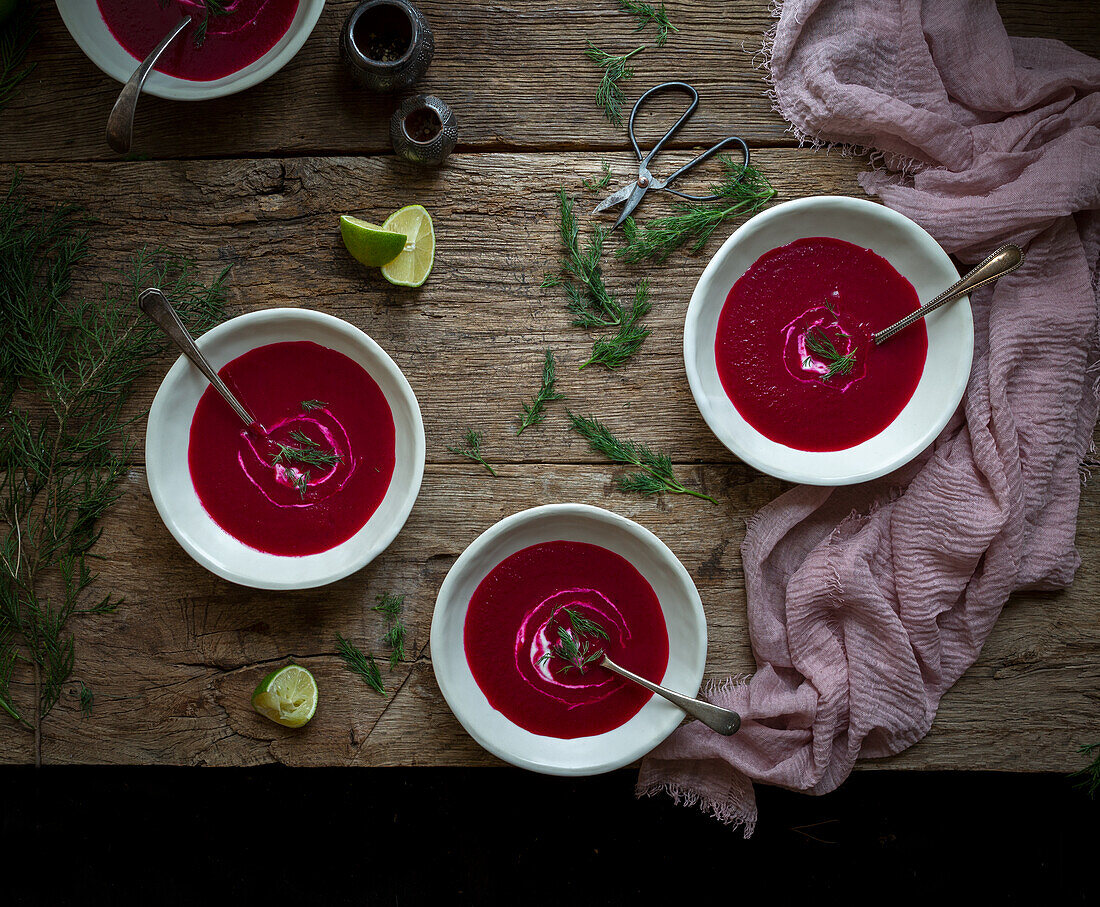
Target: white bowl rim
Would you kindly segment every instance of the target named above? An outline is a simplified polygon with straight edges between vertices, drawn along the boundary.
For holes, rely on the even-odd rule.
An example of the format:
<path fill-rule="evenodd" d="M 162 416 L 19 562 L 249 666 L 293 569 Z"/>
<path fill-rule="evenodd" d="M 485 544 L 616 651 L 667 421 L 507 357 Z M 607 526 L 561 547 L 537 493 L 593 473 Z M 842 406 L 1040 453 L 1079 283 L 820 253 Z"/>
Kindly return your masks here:
<path fill-rule="evenodd" d="M 696 630 L 699 657 L 693 673 L 692 689 L 683 689 L 684 695 L 695 696 L 701 687 L 704 674 L 708 640 L 706 617 L 698 591 L 688 571 L 667 545 L 650 530 L 628 518 L 594 505 L 568 502 L 535 506 L 505 517 L 481 533 L 458 557 L 442 583 L 436 600 L 430 632 L 430 648 L 434 674 L 441 692 L 452 712 L 470 736 L 485 749 L 502 760 L 522 768 L 545 774 L 574 777 L 600 774 L 624 767 L 649 752 L 665 739 L 683 722 L 684 714 L 671 705 L 665 719 L 657 722 L 650 733 L 639 738 L 635 744 L 617 755 L 589 765 L 562 765 L 522 758 L 481 733 L 466 706 L 449 687 L 449 683 L 436 667 L 451 657 L 457 658 L 472 677 L 464 650 L 449 656 L 443 640 L 443 612 L 462 574 L 483 548 L 525 523 L 556 515 L 578 516 L 616 526 L 641 541 L 672 571 L 688 592 L 684 604 Z M 511 723 L 520 734 L 543 740 L 558 740 L 533 733 Z M 628 721 L 608 733 L 613 733 L 626 727 L 641 715 L 640 711 Z M 643 709 L 655 701 L 664 702 L 654 694 Z M 597 739 L 603 735 L 595 735 L 581 740 Z M 464 602 L 459 605 L 465 610 L 470 603 Z"/>
<path fill-rule="evenodd" d="M 778 204 L 753 216 L 732 233 L 711 258 L 694 287 L 685 318 L 683 349 L 686 373 L 692 394 L 700 413 L 719 441 L 740 459 L 761 472 L 786 481 L 825 487 L 852 485 L 878 478 L 904 466 L 928 447 L 940 433 L 954 414 L 966 389 L 972 364 L 974 340 L 972 312 L 968 295 L 962 297 L 928 317 L 933 319 L 950 311 L 961 313 L 964 323 L 961 346 L 966 365 L 948 397 L 951 406 L 944 405 L 919 438 L 894 457 L 886 459 L 877 467 L 854 471 L 848 476 L 823 478 L 811 469 L 779 465 L 765 460 L 745 449 L 727 435 L 717 413 L 712 410 L 696 362 L 695 352 L 699 343 L 699 319 L 705 304 L 710 283 L 725 257 L 748 235 L 773 220 L 822 206 L 837 206 L 866 212 L 889 220 L 922 237 L 922 249 L 957 276 L 957 270 L 948 255 L 934 238 L 912 219 L 882 204 L 852 196 L 822 195 L 795 199 Z M 776 446 L 744 419 L 738 427 Z M 810 460 L 820 453 L 786 448 L 801 459 Z M 842 451 L 819 452 L 826 454 L 845 453 L 859 449 L 860 444 Z"/>
<path fill-rule="evenodd" d="M 205 81 L 183 79 L 155 70 L 150 73 L 142 89 L 142 93 L 168 100 L 197 101 L 208 100 L 240 92 L 268 79 L 284 67 L 298 52 L 312 33 L 324 7 L 325 0 L 300 0 L 298 9 L 287 33 L 294 32 L 281 49 L 278 42 L 264 54 L 240 70 L 218 79 Z M 98 4 L 93 0 L 55 0 L 59 13 L 70 35 L 87 57 L 105 74 L 121 83 L 127 82 L 140 63 L 114 37 L 104 21 L 104 29 L 121 56 L 117 57 L 102 53 L 97 45 L 90 40 L 73 11 L 89 3 L 94 5 L 98 16 Z"/>
<path fill-rule="evenodd" d="M 396 384 L 403 404 L 408 407 L 412 418 L 412 474 L 398 514 L 377 535 L 371 545 L 363 547 L 361 555 L 346 566 L 305 580 L 288 581 L 247 575 L 228 569 L 213 559 L 181 530 L 173 515 L 171 503 L 159 484 L 160 462 L 148 426 L 155 424 L 155 416 L 171 388 L 193 366 L 182 353 L 169 369 L 162 380 L 148 414 L 145 449 L 145 469 L 151 496 L 163 523 L 176 540 L 193 559 L 212 573 L 237 584 L 253 588 L 276 591 L 302 590 L 327 585 L 362 569 L 387 548 L 403 528 L 419 495 L 426 460 L 426 440 L 421 411 L 416 396 L 402 371 L 380 345 L 362 330 L 338 317 L 308 309 L 288 307 L 259 310 L 231 318 L 210 329 L 195 341 L 200 350 L 214 343 L 227 334 L 267 322 L 314 322 L 335 330 L 361 345 Z M 357 533 L 344 542 L 318 554 L 281 558 L 300 565 L 356 542 Z M 226 532 L 207 514 L 211 524 L 221 533 Z M 194 415 L 193 409 L 186 414 L 189 425 Z"/>

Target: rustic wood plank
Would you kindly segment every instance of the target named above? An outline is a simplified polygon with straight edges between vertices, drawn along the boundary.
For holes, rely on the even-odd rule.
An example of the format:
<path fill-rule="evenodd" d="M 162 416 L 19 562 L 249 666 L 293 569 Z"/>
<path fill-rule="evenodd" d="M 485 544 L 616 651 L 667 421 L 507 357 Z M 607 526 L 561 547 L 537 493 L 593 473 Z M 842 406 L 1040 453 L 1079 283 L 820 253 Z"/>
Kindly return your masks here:
<path fill-rule="evenodd" d="M 396 359 L 418 394 L 426 423 L 429 461 L 459 461 L 445 449 L 471 423 L 486 430 L 488 457 L 498 462 L 591 461 L 598 459 L 558 419 L 515 437 L 515 418 L 537 387 L 545 347 L 558 351 L 560 384 L 571 410 L 602 417 L 618 430 L 644 438 L 682 460 L 730 461 L 732 457 L 708 430 L 691 398 L 683 366 L 682 331 L 688 300 L 708 256 L 740 221 L 723 226 L 700 256 L 678 254 L 659 267 L 621 265 L 607 258 L 608 284 L 627 297 L 644 274 L 653 284 L 652 335 L 635 361 L 612 374 L 599 367 L 577 370 L 590 354 L 593 335 L 571 326 L 561 289 L 541 290 L 542 275 L 556 264 L 559 245 L 555 191 L 562 184 L 582 197 L 578 210 L 590 208 L 598 196 L 579 191 L 582 177 L 596 174 L 606 159 L 620 176 L 628 170 L 627 154 L 456 154 L 447 168 L 433 174 L 381 158 L 345 158 L 141 163 L 25 166 L 25 195 L 36 204 L 51 205 L 60 197 L 84 205 L 98 221 L 78 292 L 100 293 L 99 284 L 143 243 L 162 244 L 197 261 L 201 273 L 212 276 L 231 261 L 230 300 L 233 314 L 260 308 L 302 305 L 337 315 L 366 330 Z M 398 290 L 350 258 L 340 240 L 336 216 L 343 211 L 378 221 L 395 208 L 414 201 L 424 202 L 433 213 L 438 239 L 435 270 L 421 290 Z M 855 177 L 864 166 L 862 159 L 801 149 L 764 149 L 757 163 L 773 180 L 783 199 L 822 193 L 862 195 Z M 152 370 L 136 391 L 133 412 L 148 406 L 167 365 Z M 668 210 L 661 197 L 645 200 L 646 217 Z M 12 171 L 0 166 L 0 185 Z M 584 214 L 585 229 L 597 220 Z M 669 155 L 669 165 L 685 155 Z"/>
<path fill-rule="evenodd" d="M 583 55 L 586 39 L 594 39 L 609 52 L 624 52 L 646 42 L 650 47 L 637 57 L 637 76 L 625 86 L 630 103 L 645 89 L 661 81 L 686 78 L 698 87 L 704 101 L 678 142 L 708 144 L 734 131 L 754 142 L 794 144 L 781 118 L 771 110 L 762 73 L 754 68 L 753 57 L 771 20 L 764 3 L 693 3 L 688 0 L 671 0 L 665 5 L 680 30 L 663 49 L 653 46 L 653 30 L 635 35 L 633 18 L 616 11 L 614 0 L 579 5 L 522 0 L 477 4 L 427 0 L 418 3 L 438 38 L 435 60 L 415 91 L 437 95 L 453 107 L 458 118 L 462 149 L 629 147 L 624 130 L 609 125 L 593 102 L 600 74 Z M 158 158 L 249 156 L 294 153 L 391 153 L 388 122 L 397 100 L 358 89 L 346 77 L 337 57 L 338 37 L 343 21 L 359 0 L 328 0 L 316 29 L 296 58 L 270 80 L 240 95 L 195 104 L 143 97 L 135 122 L 134 154 Z M 52 2 L 40 2 L 41 31 L 29 58 L 39 64 L 24 90 L 4 114 L 0 156 L 17 161 L 115 159 L 104 138 L 106 119 L 121 87 L 86 59 L 63 25 Z"/>
<path fill-rule="evenodd" d="M 105 522 L 102 584 L 127 597 L 118 614 L 81 620 L 76 672 L 96 693 L 94 716 L 82 718 L 74 696 L 66 697 L 45 726 L 46 762 L 141 763 L 248 765 L 274 761 L 297 765 L 495 765 L 450 714 L 435 684 L 427 646 L 431 614 L 439 584 L 459 553 L 486 527 L 505 515 L 541 503 L 572 500 L 604 506 L 642 523 L 668 542 L 699 586 L 709 623 L 708 680 L 752 670 L 739 550 L 747 516 L 782 490 L 783 484 L 736 463 L 690 469 L 690 478 L 720 492 L 721 506 L 684 498 L 649 501 L 621 494 L 611 486 L 614 469 L 585 466 L 505 466 L 496 480 L 475 469 L 448 465 L 429 466 L 420 499 L 400 537 L 369 568 L 327 588 L 296 593 L 250 591 L 218 579 L 193 562 L 160 524 L 141 470 L 132 471 L 124 498 Z M 1073 587 L 1065 593 L 1018 595 L 1004 612 L 976 666 L 948 693 L 929 738 L 899 757 L 865 766 L 916 769 L 944 768 L 1065 771 L 1079 766 L 1078 744 L 1100 738 L 1100 617 L 1094 607 L 1100 584 L 1095 558 L 1087 558 Z M 381 654 L 382 617 L 370 611 L 376 594 L 389 590 L 406 593 L 409 660 L 386 679 L 397 695 L 383 699 L 342 668 L 334 647 L 336 631 Z M 277 727 L 251 712 L 249 694 L 262 675 L 291 659 L 305 665 L 316 674 L 323 696 L 315 719 L 299 733 Z M 1079 544 L 1086 553 L 1097 551 L 1100 491 L 1089 485 L 1082 504 Z M 29 761 L 30 736 L 0 721 L 0 762 Z"/>

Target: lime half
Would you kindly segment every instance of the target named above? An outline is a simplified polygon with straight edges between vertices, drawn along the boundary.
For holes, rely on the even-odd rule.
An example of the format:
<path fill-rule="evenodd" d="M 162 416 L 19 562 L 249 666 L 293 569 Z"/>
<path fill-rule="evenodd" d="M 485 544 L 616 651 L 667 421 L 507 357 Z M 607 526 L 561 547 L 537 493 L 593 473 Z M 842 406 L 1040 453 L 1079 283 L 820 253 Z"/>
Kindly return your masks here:
<path fill-rule="evenodd" d="M 343 241 L 350 254 L 361 264 L 371 267 L 379 267 L 390 262 L 400 254 L 406 245 L 407 238 L 405 234 L 374 225 L 354 217 L 344 215 L 340 216 L 340 230 Z"/>
<path fill-rule="evenodd" d="M 252 697 L 253 708 L 260 714 L 281 725 L 292 728 L 303 727 L 313 716 L 317 707 L 318 689 L 314 678 L 309 671 L 299 666 L 291 664 L 267 675 L 257 686 Z"/>
<path fill-rule="evenodd" d="M 403 249 L 397 257 L 382 267 L 382 274 L 391 283 L 399 286 L 420 287 L 430 275 L 434 260 L 435 237 L 431 218 L 427 210 L 420 205 L 410 205 L 395 212 L 383 223 L 383 230 L 406 234 L 407 239 Z"/>

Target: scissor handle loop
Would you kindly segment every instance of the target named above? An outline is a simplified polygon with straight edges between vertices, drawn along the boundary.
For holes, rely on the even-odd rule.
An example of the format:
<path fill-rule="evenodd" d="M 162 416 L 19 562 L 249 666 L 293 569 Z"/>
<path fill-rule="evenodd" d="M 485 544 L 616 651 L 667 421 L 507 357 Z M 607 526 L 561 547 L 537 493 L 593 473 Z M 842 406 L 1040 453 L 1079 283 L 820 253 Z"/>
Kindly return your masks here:
<path fill-rule="evenodd" d="M 742 168 L 748 168 L 750 157 L 748 145 L 739 137 L 730 136 L 715 145 L 684 165 L 664 180 L 664 190 L 683 198 L 695 201 L 712 201 L 720 196 L 713 194 L 702 196 L 692 195 L 670 188 L 668 184 L 683 174 L 731 144 L 739 145 L 743 154 Z"/>
<path fill-rule="evenodd" d="M 660 150 L 666 141 L 671 137 L 684 125 L 694 112 L 699 102 L 699 96 L 697 90 L 687 83 L 678 81 L 671 81 L 656 85 L 642 94 L 635 103 L 630 115 L 628 126 L 628 131 L 631 142 L 642 167 L 647 167 L 649 162 Z M 667 131 L 648 154 L 643 155 L 636 139 L 634 128 L 635 118 L 644 101 L 653 94 L 668 90 L 674 90 L 683 91 L 691 95 L 692 100 L 685 112 L 679 118 Z"/>

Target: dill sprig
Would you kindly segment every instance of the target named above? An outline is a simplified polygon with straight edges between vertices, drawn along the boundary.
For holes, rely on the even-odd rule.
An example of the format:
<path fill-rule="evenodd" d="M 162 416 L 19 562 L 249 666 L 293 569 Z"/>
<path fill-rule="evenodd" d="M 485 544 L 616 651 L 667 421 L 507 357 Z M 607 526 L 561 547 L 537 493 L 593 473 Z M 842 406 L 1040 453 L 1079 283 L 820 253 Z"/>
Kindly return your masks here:
<path fill-rule="evenodd" d="M 545 408 L 548 403 L 559 400 L 564 399 L 565 395 L 555 390 L 555 363 L 552 351 L 547 349 L 545 353 L 541 383 L 540 387 L 531 403 L 522 404 L 523 410 L 516 433 L 520 435 L 528 428 L 543 421 L 545 417 Z"/>
<path fill-rule="evenodd" d="M 617 0 L 621 10 L 634 16 L 637 23 L 636 31 L 641 31 L 647 24 L 654 23 L 657 28 L 656 44 L 663 47 L 667 41 L 669 31 L 680 31 L 669 21 L 663 2 L 657 8 L 650 4 L 636 0 Z"/>
<path fill-rule="evenodd" d="M 463 442 L 463 446 L 453 445 L 446 448 L 451 452 L 466 458 L 482 465 L 492 476 L 497 476 L 492 467 L 484 458 L 481 452 L 481 445 L 483 438 L 483 432 L 471 428 L 466 431 Z"/>
<path fill-rule="evenodd" d="M 220 0 L 204 0 L 203 5 L 203 17 L 195 28 L 193 43 L 196 48 L 202 47 L 206 39 L 209 23 L 212 16 L 228 15 L 228 11 Z"/>
<path fill-rule="evenodd" d="M 586 178 L 582 179 L 581 184 L 584 189 L 588 191 L 596 191 L 604 189 L 610 184 L 612 176 L 610 166 L 606 161 L 601 163 L 601 169 L 602 175 L 598 178 Z"/>
<path fill-rule="evenodd" d="M 347 670 L 358 675 L 366 684 L 382 695 L 386 693 L 380 670 L 372 654 L 365 654 L 337 632 L 336 637 L 338 654 L 343 660 Z"/>
<path fill-rule="evenodd" d="M 828 366 L 826 373 L 822 375 L 821 380 L 827 382 L 836 375 L 847 375 L 851 372 L 856 360 L 856 350 L 854 346 L 847 354 L 841 354 L 834 344 L 824 332 L 815 327 L 806 332 L 805 339 L 807 349 L 823 364 Z"/>
<path fill-rule="evenodd" d="M 596 104 L 604 110 L 607 120 L 613 125 L 622 126 L 622 107 L 626 96 L 618 82 L 634 77 L 634 70 L 626 63 L 630 58 L 643 50 L 643 45 L 623 55 L 617 56 L 608 54 L 596 46 L 592 41 L 588 41 L 586 56 L 603 71 L 601 81 L 597 90 Z"/>
<path fill-rule="evenodd" d="M 1075 786 L 1083 790 L 1091 798 L 1095 798 L 1096 793 L 1100 790 L 1100 742 L 1082 745 L 1079 752 L 1086 757 L 1095 755 L 1091 764 L 1080 770 L 1071 774 L 1071 776 L 1080 779 Z"/>
<path fill-rule="evenodd" d="M 598 339 L 594 342 L 592 356 L 580 366 L 581 370 L 591 363 L 601 364 L 610 369 L 617 368 L 629 360 L 640 348 L 645 339 L 650 333 L 649 327 L 639 322 L 651 309 L 648 280 L 642 280 L 638 286 L 630 309 L 626 311 L 616 333 L 608 337 Z"/>
<path fill-rule="evenodd" d="M 573 325 L 591 330 L 614 329 L 615 334 L 594 341 L 592 356 L 580 368 L 594 362 L 612 369 L 622 365 L 639 349 L 650 329 L 640 321 L 650 309 L 648 282 L 644 281 L 638 286 L 630 309 L 626 309 L 609 291 L 603 278 L 601 260 L 607 230 L 597 225 L 585 246 L 581 245 L 574 203 L 562 189 L 557 192 L 560 213 L 559 232 L 564 253 L 558 273 L 547 275 L 543 287 L 564 286 L 567 298 L 567 308 L 573 316 Z"/>
<path fill-rule="evenodd" d="M 384 615 L 388 624 L 387 631 L 383 639 L 384 644 L 391 649 L 389 662 L 391 672 L 405 657 L 405 642 L 408 631 L 399 617 L 403 609 L 405 596 L 387 592 L 376 596 L 377 605 L 371 609 Z"/>
<path fill-rule="evenodd" d="M 596 648 L 591 640 L 585 637 L 594 636 L 608 641 L 609 636 L 605 629 L 598 623 L 587 618 L 573 609 L 563 608 L 562 611 L 569 617 L 570 627 L 566 628 L 555 614 L 551 622 L 556 622 L 559 641 L 538 659 L 540 664 L 547 662 L 552 658 L 557 658 L 564 662 L 560 670 L 561 674 L 575 667 L 583 674 L 589 664 L 599 661 L 604 655 L 604 648 Z"/>
<path fill-rule="evenodd" d="M 711 193 L 720 196 L 715 202 L 682 204 L 676 205 L 676 213 L 655 219 L 640 227 L 632 218 L 627 218 L 623 225 L 626 244 L 615 254 L 629 262 L 665 260 L 675 249 L 690 241 L 689 252 L 694 253 L 703 247 L 715 230 L 728 218 L 756 213 L 778 194 L 761 172 L 750 166 L 746 167 L 724 155 L 720 158 L 725 171 L 723 181 L 711 189 Z"/>
<path fill-rule="evenodd" d="M 223 317 L 225 271 L 208 287 L 194 278 L 194 264 L 158 250 L 137 252 L 98 299 L 74 298 L 69 291 L 74 272 L 88 256 L 86 221 L 78 209 L 67 205 L 32 213 L 20 196 L 18 174 L 0 201 L 0 317 L 5 333 L 0 349 L 0 431 L 0 710 L 35 735 L 35 762 L 41 762 L 42 726 L 72 676 L 76 640 L 67 626 L 72 615 L 112 613 L 122 601 L 116 596 L 91 592 L 97 576 L 88 564 L 100 535 L 99 520 L 118 498 L 132 448 L 127 431 L 137 417 L 125 413 L 134 381 L 166 347 L 158 327 L 140 316 L 136 294 L 151 284 L 163 288 L 190 329 L 199 333 Z M 18 698 L 14 692 L 30 687 L 34 693 Z"/>
<path fill-rule="evenodd" d="M 685 487 L 674 475 L 671 459 L 667 454 L 659 453 L 642 444 L 632 441 L 619 439 L 612 435 L 609 429 L 597 420 L 581 417 L 569 412 L 571 427 L 587 441 L 592 450 L 603 455 L 613 462 L 634 467 L 638 470 L 621 476 L 617 482 L 621 490 L 650 496 L 662 493 L 688 494 L 717 504 L 715 499 L 701 492 Z"/>
<path fill-rule="evenodd" d="M 27 77 L 34 68 L 35 64 L 23 64 L 31 42 L 37 32 L 34 13 L 22 9 L 17 15 L 13 14 L 8 22 L 0 28 L 0 111 L 4 108 L 21 82 Z"/>
<path fill-rule="evenodd" d="M 276 442 L 278 452 L 272 461 L 273 465 L 297 463 L 314 466 L 325 466 L 330 467 L 342 462 L 342 457 L 332 449 L 323 449 L 317 442 L 301 431 L 291 431 L 289 436 L 301 446 L 297 447 Z"/>
<path fill-rule="evenodd" d="M 303 411 L 306 412 L 326 407 L 328 405 L 326 402 L 317 400 L 306 400 L 301 402 L 300 406 Z"/>

